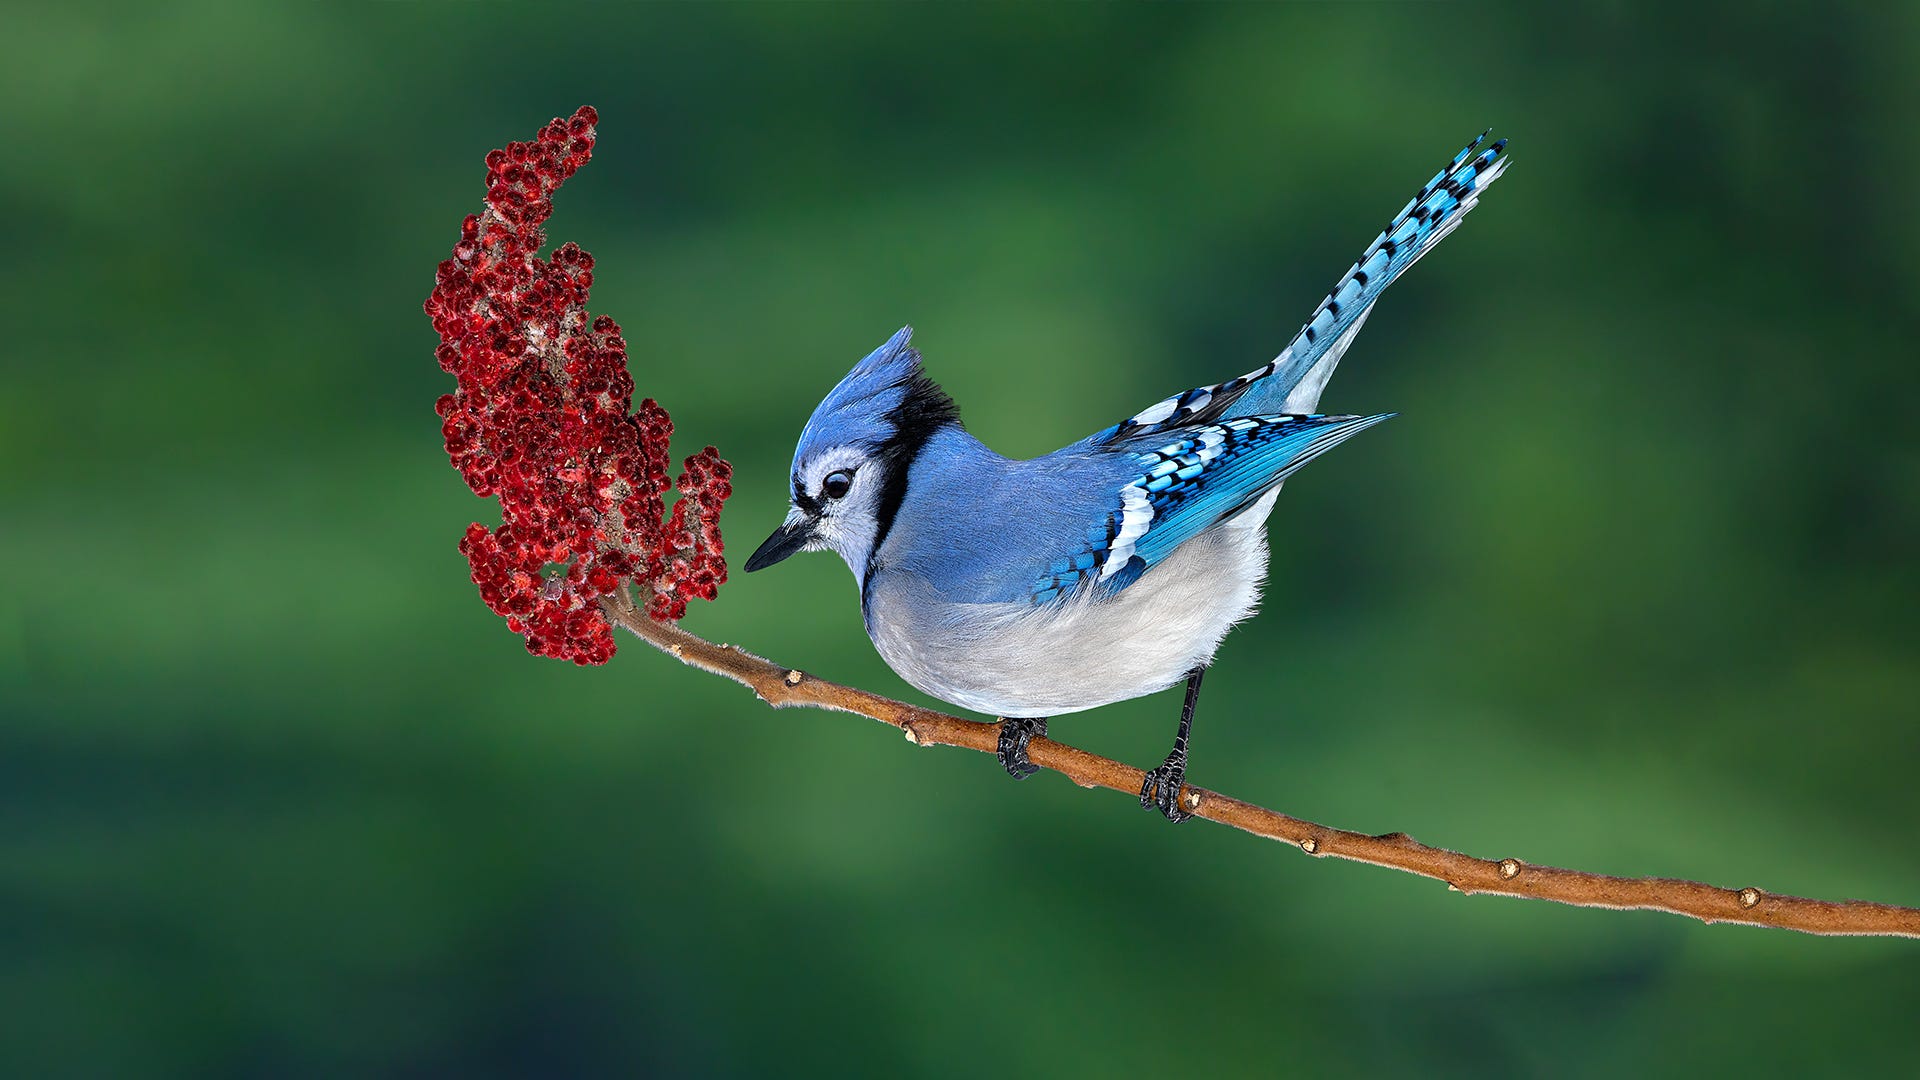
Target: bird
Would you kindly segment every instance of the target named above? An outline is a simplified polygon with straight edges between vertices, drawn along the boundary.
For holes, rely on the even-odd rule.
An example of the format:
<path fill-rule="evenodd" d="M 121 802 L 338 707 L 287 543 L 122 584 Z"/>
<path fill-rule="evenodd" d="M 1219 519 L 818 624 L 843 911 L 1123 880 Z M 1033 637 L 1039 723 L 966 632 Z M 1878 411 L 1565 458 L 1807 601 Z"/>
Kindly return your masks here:
<path fill-rule="evenodd" d="M 1178 823 L 1192 815 L 1181 803 L 1192 724 L 1203 677 L 1229 630 L 1254 612 L 1268 567 L 1267 521 L 1285 480 L 1330 449 L 1394 416 L 1317 413 L 1321 392 L 1383 291 L 1455 228 L 1510 163 L 1504 138 L 1482 148 L 1490 129 L 1467 145 L 1395 215 L 1273 360 L 1234 379 L 1186 390 L 1048 455 L 1017 461 L 994 452 L 965 430 L 953 399 L 926 374 L 909 325 L 861 360 L 818 404 L 801 431 L 792 460 L 788 514 L 744 564 L 753 573 L 803 551 L 830 550 L 841 556 L 857 579 L 865 629 L 881 657 L 907 683 L 938 700 L 999 718 L 996 758 L 1016 780 L 1039 771 L 1026 755 L 1031 739 L 1046 736 L 1048 720 L 1187 684 L 1173 749 L 1142 781 L 1140 805 Z"/>

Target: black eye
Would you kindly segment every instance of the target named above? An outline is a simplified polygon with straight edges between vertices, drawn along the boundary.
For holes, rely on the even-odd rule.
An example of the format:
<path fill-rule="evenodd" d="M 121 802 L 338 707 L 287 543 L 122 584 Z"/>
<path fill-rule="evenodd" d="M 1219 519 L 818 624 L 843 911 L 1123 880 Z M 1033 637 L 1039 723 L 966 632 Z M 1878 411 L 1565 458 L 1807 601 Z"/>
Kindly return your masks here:
<path fill-rule="evenodd" d="M 850 490 L 852 482 L 852 470 L 838 470 L 825 477 L 822 484 L 822 492 L 827 498 L 838 499 L 845 497 Z"/>

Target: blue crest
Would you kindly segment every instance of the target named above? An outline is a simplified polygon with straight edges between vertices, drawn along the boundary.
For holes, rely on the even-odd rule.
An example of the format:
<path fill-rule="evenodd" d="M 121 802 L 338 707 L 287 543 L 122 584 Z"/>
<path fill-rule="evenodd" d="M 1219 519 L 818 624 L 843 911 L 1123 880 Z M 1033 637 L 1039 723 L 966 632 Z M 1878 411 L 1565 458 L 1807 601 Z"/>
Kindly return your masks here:
<path fill-rule="evenodd" d="M 812 454 L 831 446 L 856 445 L 878 452 L 909 439 L 923 438 L 926 431 L 957 421 L 957 412 L 950 398 L 923 373 L 920 354 L 909 345 L 913 328 L 906 326 L 854 366 L 818 406 L 803 429 L 794 456 L 795 469 Z"/>

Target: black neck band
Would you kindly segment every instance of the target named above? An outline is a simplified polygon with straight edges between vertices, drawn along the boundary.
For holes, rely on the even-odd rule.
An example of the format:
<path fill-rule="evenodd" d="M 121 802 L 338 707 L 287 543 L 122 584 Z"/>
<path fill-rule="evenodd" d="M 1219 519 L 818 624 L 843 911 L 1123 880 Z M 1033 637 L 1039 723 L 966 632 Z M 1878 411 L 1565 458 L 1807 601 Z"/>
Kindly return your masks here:
<path fill-rule="evenodd" d="M 879 553 L 906 495 L 911 468 L 932 436 L 944 427 L 960 425 L 957 407 L 944 391 L 915 367 L 915 374 L 905 387 L 905 398 L 893 415 L 895 431 L 879 448 L 875 456 L 882 469 L 882 486 L 876 508 L 875 532 L 862 585 L 863 593 L 879 561 Z"/>

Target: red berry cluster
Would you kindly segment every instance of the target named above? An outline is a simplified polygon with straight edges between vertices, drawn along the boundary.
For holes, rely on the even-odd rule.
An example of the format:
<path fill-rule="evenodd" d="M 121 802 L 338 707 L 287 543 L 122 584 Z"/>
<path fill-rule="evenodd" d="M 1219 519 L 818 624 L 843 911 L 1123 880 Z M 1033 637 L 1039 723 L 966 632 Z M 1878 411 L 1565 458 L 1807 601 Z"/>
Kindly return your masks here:
<path fill-rule="evenodd" d="M 597 114 L 584 106 L 569 118 L 552 120 L 532 142 L 517 142 L 488 154 L 487 210 L 466 218 L 451 257 L 439 265 L 435 289 L 424 305 L 441 340 L 436 357 L 458 386 L 436 403 L 448 454 L 475 494 L 500 500 L 503 523 L 493 530 L 473 523 L 461 543 L 482 598 L 536 654 L 598 665 L 614 654 L 613 631 L 598 602 L 636 583 L 653 619 L 678 620 L 692 597 L 712 599 L 727 573 L 717 519 L 730 492 L 731 466 L 710 446 L 687 460 L 676 485 L 680 496 L 667 515 L 670 417 L 650 398 L 633 411 L 625 341 L 613 319 L 586 313 L 594 259 L 571 242 L 540 260 L 552 193 L 592 156 Z"/>

